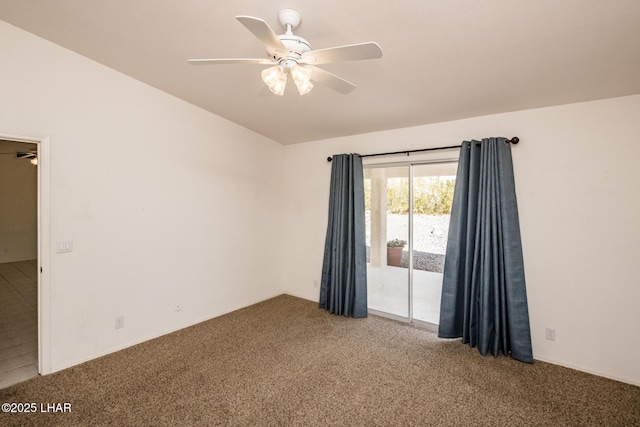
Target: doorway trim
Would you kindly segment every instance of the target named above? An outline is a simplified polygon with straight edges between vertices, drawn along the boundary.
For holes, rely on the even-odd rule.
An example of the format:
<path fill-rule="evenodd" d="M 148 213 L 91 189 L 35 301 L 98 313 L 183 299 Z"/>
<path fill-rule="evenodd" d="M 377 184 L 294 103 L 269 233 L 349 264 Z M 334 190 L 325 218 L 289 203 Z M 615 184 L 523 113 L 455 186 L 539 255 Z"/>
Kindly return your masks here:
<path fill-rule="evenodd" d="M 11 141 L 36 144 L 38 161 L 37 172 L 37 224 L 38 272 L 38 373 L 42 375 L 51 373 L 51 285 L 51 205 L 50 182 L 50 138 L 0 133 L 0 139 Z"/>

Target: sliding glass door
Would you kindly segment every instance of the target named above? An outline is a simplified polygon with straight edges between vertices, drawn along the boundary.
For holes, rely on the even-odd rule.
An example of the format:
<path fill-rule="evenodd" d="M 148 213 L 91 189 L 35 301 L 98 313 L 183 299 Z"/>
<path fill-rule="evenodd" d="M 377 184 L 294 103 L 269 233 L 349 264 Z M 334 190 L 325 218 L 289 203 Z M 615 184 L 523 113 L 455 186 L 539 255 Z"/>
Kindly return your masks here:
<path fill-rule="evenodd" d="M 367 244 L 368 304 L 370 311 L 411 322 L 415 321 L 438 324 L 444 260 L 455 177 L 457 165 L 454 161 L 437 163 L 366 167 L 364 172 Z"/>

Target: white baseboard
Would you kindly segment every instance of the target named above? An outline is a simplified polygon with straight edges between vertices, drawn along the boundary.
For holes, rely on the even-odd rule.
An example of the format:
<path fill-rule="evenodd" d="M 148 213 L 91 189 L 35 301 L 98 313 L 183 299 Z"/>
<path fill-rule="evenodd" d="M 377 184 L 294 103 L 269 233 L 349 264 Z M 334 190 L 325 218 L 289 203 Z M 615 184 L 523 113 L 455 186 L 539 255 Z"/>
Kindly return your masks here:
<path fill-rule="evenodd" d="M 581 366 L 552 359 L 552 358 L 534 356 L 534 362 L 539 361 L 561 366 L 583 372 L 602 377 L 625 383 L 637 386 L 640 386 L 640 381 L 636 381 L 625 378 L 617 377 L 617 376 L 591 369 Z"/>

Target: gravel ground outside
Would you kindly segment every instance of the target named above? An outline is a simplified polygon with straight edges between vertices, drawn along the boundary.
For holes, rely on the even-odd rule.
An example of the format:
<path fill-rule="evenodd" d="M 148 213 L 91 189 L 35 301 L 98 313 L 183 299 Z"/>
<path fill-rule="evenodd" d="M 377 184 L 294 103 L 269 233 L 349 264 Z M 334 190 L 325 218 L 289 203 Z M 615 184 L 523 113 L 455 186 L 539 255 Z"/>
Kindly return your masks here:
<path fill-rule="evenodd" d="M 443 272 L 444 261 L 448 232 L 450 215 L 429 215 L 419 214 L 414 216 L 414 268 L 434 272 Z M 399 239 L 404 240 L 408 240 L 408 215 L 387 213 L 387 240 Z M 368 250 L 370 243 L 370 212 L 366 210 L 366 241 Z M 408 247 L 403 251 L 402 266 L 408 268 Z"/>

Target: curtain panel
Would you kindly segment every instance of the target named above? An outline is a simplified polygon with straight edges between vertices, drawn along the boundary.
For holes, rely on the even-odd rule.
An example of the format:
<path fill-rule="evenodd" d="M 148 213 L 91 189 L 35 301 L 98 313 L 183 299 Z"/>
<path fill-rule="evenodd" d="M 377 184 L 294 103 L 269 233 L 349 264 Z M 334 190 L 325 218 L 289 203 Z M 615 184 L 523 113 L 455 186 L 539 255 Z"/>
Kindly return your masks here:
<path fill-rule="evenodd" d="M 496 357 L 499 353 L 510 354 L 514 359 L 529 363 L 533 362 L 521 240 L 511 152 L 511 146 L 505 138 L 490 138 L 480 141 L 464 141 L 461 147 L 451 215 L 444 270 L 439 331 L 439 336 L 445 338 L 462 338 L 463 342 L 476 347 L 483 356 L 490 352 Z"/>
<path fill-rule="evenodd" d="M 358 318 L 367 316 L 367 285 L 363 171 L 362 160 L 358 154 L 343 154 L 333 156 L 331 174 L 328 221 L 321 282 L 319 306 L 334 314 Z"/>

